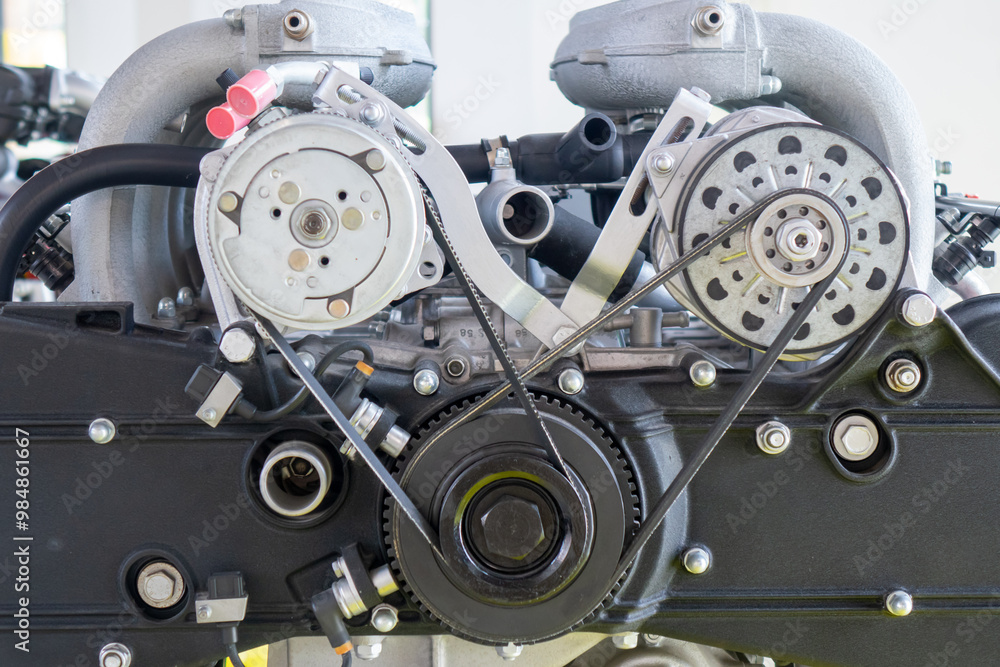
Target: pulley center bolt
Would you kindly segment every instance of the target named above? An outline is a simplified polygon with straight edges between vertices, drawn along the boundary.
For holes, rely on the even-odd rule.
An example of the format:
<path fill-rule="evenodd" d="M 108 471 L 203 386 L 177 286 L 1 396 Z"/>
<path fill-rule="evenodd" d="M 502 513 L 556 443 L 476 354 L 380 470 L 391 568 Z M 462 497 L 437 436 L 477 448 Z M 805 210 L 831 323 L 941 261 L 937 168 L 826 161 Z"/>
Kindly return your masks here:
<path fill-rule="evenodd" d="M 780 454 L 787 450 L 791 442 L 791 433 L 789 428 L 780 422 L 773 421 L 760 425 L 756 431 L 756 439 L 758 447 L 766 454 L 773 455 Z"/>
<path fill-rule="evenodd" d="M 785 258 L 794 261 L 804 261 L 812 259 L 819 253 L 821 237 L 815 226 L 807 220 L 801 219 L 795 219 L 787 222 L 778 230 L 777 249 Z"/>
<path fill-rule="evenodd" d="M 886 382 L 890 389 L 898 393 L 911 393 L 917 389 L 921 381 L 922 374 L 919 366 L 910 360 L 904 359 L 899 359 L 890 363 L 886 369 L 885 376 Z"/>
<path fill-rule="evenodd" d="M 331 227 L 331 222 L 326 213 L 318 209 L 307 212 L 302 218 L 300 224 L 300 228 L 303 234 L 309 238 L 318 239 L 325 238 Z"/>
<path fill-rule="evenodd" d="M 546 539 L 543 521 L 537 505 L 521 498 L 509 495 L 504 495 L 484 513 L 481 519 L 486 545 L 491 553 L 501 557 L 519 561 L 524 559 Z"/>

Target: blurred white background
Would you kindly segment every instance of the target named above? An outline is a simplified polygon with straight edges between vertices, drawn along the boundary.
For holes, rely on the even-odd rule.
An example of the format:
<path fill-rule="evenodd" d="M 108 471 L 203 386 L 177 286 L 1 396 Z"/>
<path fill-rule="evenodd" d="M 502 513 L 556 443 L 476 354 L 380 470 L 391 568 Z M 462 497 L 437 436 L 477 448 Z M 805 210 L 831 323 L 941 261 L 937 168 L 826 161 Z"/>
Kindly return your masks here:
<path fill-rule="evenodd" d="M 921 111 L 934 157 L 954 162 L 955 173 L 947 180 L 953 189 L 1000 200 L 1000 134 L 994 121 L 1000 97 L 1000 49 L 995 47 L 994 28 L 1000 21 L 1000 1 L 985 0 L 749 0 L 755 10 L 800 13 L 842 29 L 870 47 L 892 66 L 909 90 Z M 434 131 L 447 143 L 474 142 L 484 137 L 567 130 L 583 113 L 565 100 L 548 77 L 548 65 L 575 12 L 602 4 L 602 0 L 385 0 L 413 12 L 427 29 L 438 66 L 431 105 Z M 237 0 L 3 0 L 5 55 L 16 64 L 54 64 L 108 76 L 134 49 L 163 32 L 190 21 L 220 16 L 227 9 L 245 4 Z"/>

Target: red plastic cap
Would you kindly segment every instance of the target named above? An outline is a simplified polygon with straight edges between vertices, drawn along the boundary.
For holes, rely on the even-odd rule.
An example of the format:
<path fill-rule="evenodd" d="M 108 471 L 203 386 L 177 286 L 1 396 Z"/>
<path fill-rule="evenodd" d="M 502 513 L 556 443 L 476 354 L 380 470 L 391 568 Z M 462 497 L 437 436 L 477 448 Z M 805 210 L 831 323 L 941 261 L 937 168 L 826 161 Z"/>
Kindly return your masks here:
<path fill-rule="evenodd" d="M 219 139 L 224 140 L 228 139 L 240 130 L 244 128 L 249 124 L 250 120 L 236 113 L 230 105 L 227 103 L 210 110 L 206 118 L 206 122 L 208 129 L 213 136 Z"/>
<path fill-rule="evenodd" d="M 277 95 L 277 84 L 264 70 L 253 70 L 228 89 L 227 98 L 229 105 L 239 114 L 247 118 L 254 118 L 273 102 Z"/>

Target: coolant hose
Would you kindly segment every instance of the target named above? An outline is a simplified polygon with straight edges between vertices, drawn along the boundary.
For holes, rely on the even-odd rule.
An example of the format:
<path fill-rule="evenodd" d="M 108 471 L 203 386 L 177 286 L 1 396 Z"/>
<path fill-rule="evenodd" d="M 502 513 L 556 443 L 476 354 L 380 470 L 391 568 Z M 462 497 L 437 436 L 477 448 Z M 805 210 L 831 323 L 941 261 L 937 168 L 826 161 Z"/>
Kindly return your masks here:
<path fill-rule="evenodd" d="M 22 256 L 37 231 L 48 218 L 74 199 L 102 189 L 134 185 L 148 185 L 192 188 L 197 186 L 200 177 L 199 166 L 201 159 L 213 149 L 151 144 L 120 144 L 99 147 L 77 153 L 55 163 L 36 173 L 13 194 L 0 211 L 0 301 L 12 301 L 14 285 Z"/>

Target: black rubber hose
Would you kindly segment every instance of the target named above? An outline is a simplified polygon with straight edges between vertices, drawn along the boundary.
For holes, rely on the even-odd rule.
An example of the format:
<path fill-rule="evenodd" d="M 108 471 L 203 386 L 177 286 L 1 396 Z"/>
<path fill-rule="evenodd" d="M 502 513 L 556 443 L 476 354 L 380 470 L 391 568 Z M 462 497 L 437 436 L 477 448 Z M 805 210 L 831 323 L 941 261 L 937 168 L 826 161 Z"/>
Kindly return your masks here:
<path fill-rule="evenodd" d="M 227 644 L 226 647 L 228 657 L 234 667 L 245 667 L 245 666 L 241 659 L 237 648 L 235 644 Z"/>
<path fill-rule="evenodd" d="M 151 185 L 196 188 L 200 176 L 199 165 L 202 158 L 213 149 L 150 144 L 119 144 L 86 150 L 54 163 L 34 175 L 14 193 L 0 211 L 0 301 L 12 301 L 14 284 L 21 259 L 36 232 L 47 219 L 62 207 L 78 197 L 103 189 L 132 185 Z"/>
<path fill-rule="evenodd" d="M 236 411 L 242 416 L 255 422 L 272 422 L 285 417 L 297 410 L 305 403 L 311 394 L 307 386 L 303 386 L 293 397 L 277 408 L 267 411 L 258 411 L 254 406 L 243 398 L 236 407 Z M 313 373 L 315 377 L 320 378 L 330 366 L 349 352 L 360 352 L 364 362 L 370 366 L 374 364 L 374 355 L 371 347 L 362 342 L 345 342 L 334 347 L 319 361 Z"/>
<path fill-rule="evenodd" d="M 527 135 L 509 143 L 512 159 L 516 174 L 522 182 L 532 185 L 554 185 L 570 183 L 611 183 L 631 174 L 648 143 L 652 135 L 646 131 L 632 135 L 619 135 L 615 138 L 613 146 L 603 151 L 591 161 L 585 161 L 566 167 L 559 159 L 560 144 L 565 140 L 565 134 L 547 134 Z M 448 150 L 459 165 L 470 183 L 489 182 L 491 173 L 489 160 L 482 144 L 447 146 Z"/>
<path fill-rule="evenodd" d="M 571 281 L 575 279 L 585 264 L 598 241 L 602 230 L 589 222 L 574 215 L 561 206 L 556 206 L 553 226 L 550 232 L 531 252 L 531 257 L 547 266 L 564 278 Z M 616 288 L 609 298 L 609 302 L 614 303 L 620 300 L 629 293 L 640 277 L 645 257 L 643 253 L 637 251 Z"/>

